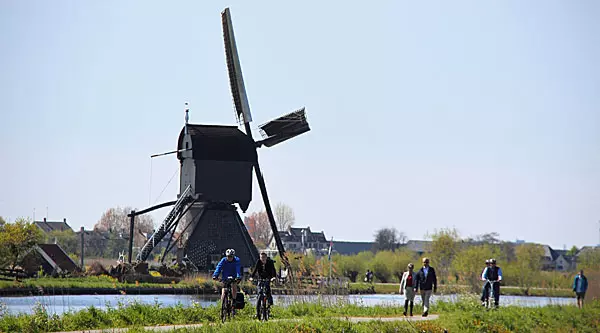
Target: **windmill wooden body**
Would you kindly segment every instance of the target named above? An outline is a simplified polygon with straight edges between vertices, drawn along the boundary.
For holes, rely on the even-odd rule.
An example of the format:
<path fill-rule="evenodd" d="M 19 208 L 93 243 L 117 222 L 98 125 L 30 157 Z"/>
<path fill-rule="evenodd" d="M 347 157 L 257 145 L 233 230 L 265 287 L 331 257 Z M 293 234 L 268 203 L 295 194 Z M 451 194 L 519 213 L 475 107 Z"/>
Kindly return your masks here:
<path fill-rule="evenodd" d="M 264 138 L 258 141 L 254 140 L 249 124 L 252 120 L 248 99 L 246 93 L 231 20 L 230 12 L 227 7 L 222 13 L 222 19 L 226 58 L 232 94 L 238 123 L 244 123 L 244 132 L 236 126 L 188 124 L 189 115 L 186 109 L 186 123 L 180 133 L 176 152 L 181 164 L 180 179 L 180 191 L 177 201 L 156 206 L 140 212 L 131 214 L 133 224 L 133 216 L 170 204 L 174 206 L 161 225 L 143 247 L 137 257 L 137 261 L 145 261 L 154 247 L 159 242 L 169 233 L 177 229 L 181 231 L 180 242 L 184 243 L 183 254 L 200 269 L 210 269 L 227 248 L 234 248 L 244 267 L 252 266 L 258 259 L 258 252 L 239 215 L 236 205 L 245 213 L 252 199 L 252 170 L 256 174 L 264 204 L 282 261 L 287 265 L 287 258 L 275 222 L 258 158 L 257 149 L 263 146 L 270 147 L 310 130 L 303 108 L 259 126 Z"/>

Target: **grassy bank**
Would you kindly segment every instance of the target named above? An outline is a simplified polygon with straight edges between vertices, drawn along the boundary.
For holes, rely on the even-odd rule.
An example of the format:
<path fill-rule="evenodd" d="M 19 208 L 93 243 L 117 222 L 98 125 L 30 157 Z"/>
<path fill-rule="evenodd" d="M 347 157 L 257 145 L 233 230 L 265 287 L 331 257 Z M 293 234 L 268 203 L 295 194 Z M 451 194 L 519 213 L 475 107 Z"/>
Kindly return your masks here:
<path fill-rule="evenodd" d="M 580 310 L 573 306 L 551 306 L 540 308 L 503 307 L 493 311 L 488 311 L 479 306 L 475 297 L 466 297 L 458 303 L 437 302 L 432 311 L 441 315 L 438 320 L 412 324 L 427 331 L 438 332 L 445 328 L 452 332 L 534 332 L 538 331 L 553 332 L 596 332 L 600 330 L 600 301 L 588 302 L 584 310 Z M 92 307 L 76 313 L 67 313 L 61 316 L 49 315 L 43 307 L 37 306 L 33 315 L 3 315 L 0 307 L 0 332 L 49 332 L 120 327 L 138 327 L 156 325 L 198 323 L 212 324 L 218 322 L 219 307 L 213 306 L 202 308 L 198 303 L 186 308 L 180 306 L 164 307 L 159 304 L 149 305 L 133 303 L 124 304 L 102 311 Z M 258 323 L 251 319 L 254 312 L 253 306 L 249 304 L 242 310 L 233 322 L 225 325 L 210 326 L 188 331 L 201 332 L 217 330 L 226 332 L 253 331 L 331 332 L 357 332 L 390 331 L 407 332 L 412 328 L 411 323 L 396 322 L 349 324 L 333 317 L 384 317 L 401 315 L 403 308 L 391 306 L 366 307 L 346 304 L 324 304 L 299 302 L 284 308 L 275 306 L 272 313 L 274 319 L 290 319 L 269 323 Z M 416 314 L 422 310 L 417 307 Z"/>
<path fill-rule="evenodd" d="M 65 278 L 52 278 L 50 277 L 25 279 L 21 281 L 0 281 L 0 289 L 31 287 L 38 288 L 38 287 L 45 288 L 121 288 L 135 286 L 153 288 L 159 287 L 166 288 L 184 288 L 189 286 L 191 284 L 185 283 L 162 284 L 154 283 L 125 283 L 120 282 L 116 279 L 108 276 L 91 276 L 89 277 Z"/>
<path fill-rule="evenodd" d="M 462 302 L 456 303 L 439 302 L 435 308 L 442 314 L 436 324 L 445 328 L 450 332 L 600 332 L 600 300 L 588 301 L 584 309 L 580 310 L 575 306 L 560 306 L 556 305 L 541 307 L 523 307 L 509 306 L 490 311 L 486 310 L 480 306 L 475 298 L 465 298 Z"/>
<path fill-rule="evenodd" d="M 389 332 L 400 333 L 429 332 L 443 332 L 442 328 L 437 325 L 430 322 L 380 322 L 376 321 L 355 323 L 351 323 L 345 320 L 335 319 L 324 319 L 306 318 L 299 321 L 282 321 L 261 323 L 256 321 L 248 322 L 232 322 L 221 325 L 217 325 L 191 329 L 178 329 L 169 331 L 173 333 L 186 333 L 223 332 L 227 333 L 252 332 L 264 333 L 279 332 L 310 333 L 316 332 L 355 333 Z M 140 329 L 134 329 L 130 333 L 153 332 Z"/>
<path fill-rule="evenodd" d="M 183 293 L 194 294 L 217 294 L 219 289 L 220 284 L 214 281 L 201 278 L 190 278 L 178 283 L 153 283 L 133 281 L 131 282 L 120 282 L 116 279 L 108 276 L 91 276 L 89 277 L 65 278 L 53 278 L 49 277 L 25 279 L 21 281 L 0 281 L 0 295 L 6 296 L 29 295 L 67 295 L 90 294 L 119 294 L 123 293 L 162 294 L 179 294 Z M 244 285 L 245 290 L 251 287 L 249 285 Z"/>

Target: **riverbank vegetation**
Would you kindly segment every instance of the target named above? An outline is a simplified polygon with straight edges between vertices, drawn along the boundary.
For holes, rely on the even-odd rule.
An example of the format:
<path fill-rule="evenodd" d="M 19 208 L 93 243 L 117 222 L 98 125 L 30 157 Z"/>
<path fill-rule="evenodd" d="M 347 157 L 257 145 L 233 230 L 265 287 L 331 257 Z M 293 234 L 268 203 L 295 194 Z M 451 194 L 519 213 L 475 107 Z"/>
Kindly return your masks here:
<path fill-rule="evenodd" d="M 376 293 L 389 294 L 398 292 L 398 284 L 407 264 L 412 261 L 418 267 L 422 256 L 430 257 L 432 265 L 438 272 L 441 293 L 480 292 L 481 284 L 479 277 L 486 258 L 495 257 L 504 272 L 502 293 L 506 295 L 547 296 L 572 297 L 573 270 L 565 272 L 546 270 L 544 248 L 535 244 L 515 244 L 497 241 L 492 234 L 481 236 L 475 240 L 462 238 L 455 229 L 443 229 L 428 236 L 431 240 L 428 246 L 423 248 L 424 253 L 394 244 L 379 244 L 377 252 L 367 251 L 349 256 L 334 254 L 329 262 L 328 257 L 290 253 L 289 257 L 295 279 L 311 280 L 308 292 L 332 292 L 322 289 L 324 277 L 340 278 L 352 281 L 349 285 L 343 284 L 346 293 Z M 143 277 L 127 276 L 127 282 L 114 279 L 105 275 L 99 276 L 60 278 L 46 278 L 40 272 L 40 277 L 20 281 L 0 280 L 0 294 L 9 295 L 38 294 L 50 289 L 63 294 L 92 292 L 93 289 L 103 289 L 102 293 L 135 291 L 150 292 L 150 289 L 157 289 L 161 292 L 172 289 L 193 293 L 215 293 L 219 287 L 205 275 L 194 275 L 183 279 L 162 277 L 153 281 Z M 19 219 L 14 223 L 7 224 L 0 219 L 0 239 L 6 246 L 0 248 L 0 266 L 14 268 L 33 244 L 42 240 L 39 229 L 26 219 Z M 579 253 L 576 267 L 586 269 L 586 274 L 593 279 L 600 279 L 600 248 L 589 248 L 584 251 L 572 250 L 571 254 Z M 76 241 L 61 232 L 46 234 L 46 242 L 51 238 L 62 243 L 71 250 L 76 248 Z M 375 284 L 361 284 L 362 277 L 368 268 L 374 272 Z M 592 294 L 600 295 L 600 290 L 592 290 Z M 245 289 L 253 289 L 252 284 L 246 284 Z M 278 269 L 281 261 L 276 258 Z M 294 289 L 303 289 L 304 285 Z"/>
<path fill-rule="evenodd" d="M 413 326 L 428 332 L 441 332 L 443 328 L 451 332 L 534 332 L 542 330 L 546 332 L 596 332 L 600 330 L 600 301 L 588 302 L 582 311 L 574 306 L 551 306 L 530 308 L 509 306 L 489 311 L 480 306 L 475 297 L 466 297 L 455 303 L 439 301 L 434 305 L 433 312 L 439 314 L 439 319 L 420 322 L 375 322 L 352 324 L 338 318 L 355 317 L 390 317 L 401 316 L 403 308 L 395 306 L 378 306 L 370 307 L 340 303 L 335 304 L 319 302 L 314 303 L 298 302 L 285 307 L 274 306 L 272 313 L 276 322 L 260 323 L 252 319 L 255 309 L 249 302 L 233 321 L 224 325 L 219 324 L 186 331 L 203 332 L 216 330 L 226 332 L 253 331 L 276 331 L 289 330 L 293 332 L 364 332 L 368 329 L 379 331 L 409 331 Z M 186 308 L 180 305 L 165 307 L 158 303 L 151 305 L 134 303 L 122 304 L 102 310 L 93 307 L 74 313 L 66 313 L 60 316 L 50 315 L 44 307 L 37 305 L 32 315 L 6 315 L 6 308 L 0 307 L 0 332 L 49 332 L 123 327 L 135 327 L 197 323 L 212 324 L 219 322 L 219 308 L 215 305 L 203 308 L 198 303 Z M 418 314 L 421 310 L 417 304 L 415 311 Z"/>
<path fill-rule="evenodd" d="M 540 289 L 557 289 L 545 295 L 565 294 L 566 290 L 571 289 L 576 269 L 584 269 L 591 272 L 600 271 L 600 248 L 588 248 L 580 252 L 576 259 L 576 264 L 572 264 L 568 270 L 564 271 L 553 270 L 544 246 L 529 243 L 519 244 L 497 241 L 492 234 L 479 237 L 475 240 L 461 237 L 455 229 L 443 229 L 428 236 L 432 241 L 419 252 L 406 246 L 397 245 L 386 247 L 391 249 L 374 252 L 366 251 L 351 256 L 334 254 L 330 263 L 327 257 L 317 257 L 313 255 L 290 254 L 290 261 L 295 275 L 302 276 L 321 276 L 346 277 L 352 282 L 362 282 L 365 273 L 368 269 L 374 272 L 374 282 L 385 283 L 399 283 L 408 263 L 414 263 L 418 269 L 423 257 L 430 257 L 431 265 L 438 273 L 438 282 L 442 285 L 458 285 L 469 286 L 471 291 L 479 292 L 481 288 L 480 274 L 485 266 L 485 259 L 496 258 L 503 272 L 503 285 L 517 287 L 514 294 L 527 294 L 532 295 L 540 293 Z M 575 260 L 575 256 L 571 255 L 570 260 Z M 578 253 L 576 248 L 571 253 Z"/>

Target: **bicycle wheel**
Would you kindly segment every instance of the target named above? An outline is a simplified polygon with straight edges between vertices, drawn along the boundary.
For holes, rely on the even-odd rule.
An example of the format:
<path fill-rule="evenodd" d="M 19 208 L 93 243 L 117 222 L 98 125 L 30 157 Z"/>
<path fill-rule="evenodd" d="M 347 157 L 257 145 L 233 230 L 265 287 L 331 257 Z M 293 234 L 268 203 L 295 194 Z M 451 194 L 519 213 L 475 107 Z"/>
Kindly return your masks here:
<path fill-rule="evenodd" d="M 226 296 L 224 299 L 222 296 L 221 318 L 221 319 L 223 323 L 226 321 L 228 313 L 227 306 L 227 300 Z"/>
<path fill-rule="evenodd" d="M 269 315 L 268 304 L 266 296 L 263 296 L 262 305 L 262 312 L 263 312 L 262 316 L 264 321 L 268 321 L 269 317 Z"/>

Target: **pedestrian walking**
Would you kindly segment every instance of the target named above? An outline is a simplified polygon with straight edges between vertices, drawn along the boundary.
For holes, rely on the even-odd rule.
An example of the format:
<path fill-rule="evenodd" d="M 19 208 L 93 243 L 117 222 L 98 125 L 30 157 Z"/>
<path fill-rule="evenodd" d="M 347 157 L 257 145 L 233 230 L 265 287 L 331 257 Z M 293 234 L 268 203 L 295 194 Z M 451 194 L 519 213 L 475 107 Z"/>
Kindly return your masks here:
<path fill-rule="evenodd" d="M 410 262 L 407 267 L 408 270 L 404 272 L 401 280 L 399 293 L 400 292 L 401 295 L 405 294 L 405 302 L 403 315 L 406 316 L 409 305 L 410 305 L 410 316 L 414 315 L 413 314 L 413 309 L 415 294 L 415 287 L 417 278 L 417 274 L 414 270 L 414 265 Z"/>
<path fill-rule="evenodd" d="M 576 293 L 577 301 L 578 308 L 583 308 L 584 299 L 586 291 L 587 291 L 588 283 L 587 278 L 584 274 L 582 268 L 579 273 L 575 276 L 573 284 L 573 291 Z"/>
<path fill-rule="evenodd" d="M 421 291 L 421 295 L 423 306 L 423 312 L 422 316 L 425 317 L 428 315 L 429 309 L 429 300 L 432 294 L 437 292 L 437 279 L 435 269 L 429 265 L 430 263 L 429 258 L 423 258 L 423 267 L 418 271 L 417 276 L 417 281 L 415 287 L 415 292 Z"/>

